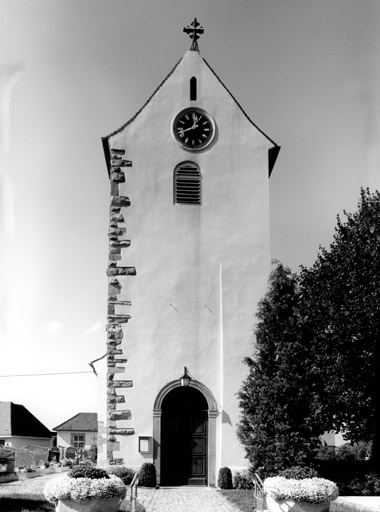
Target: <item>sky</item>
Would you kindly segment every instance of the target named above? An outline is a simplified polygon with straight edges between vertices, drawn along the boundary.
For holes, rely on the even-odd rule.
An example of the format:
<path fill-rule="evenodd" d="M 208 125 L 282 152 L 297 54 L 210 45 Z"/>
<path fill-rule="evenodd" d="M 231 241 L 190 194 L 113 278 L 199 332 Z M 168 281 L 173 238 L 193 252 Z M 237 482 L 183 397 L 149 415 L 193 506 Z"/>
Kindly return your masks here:
<path fill-rule="evenodd" d="M 97 378 L 88 363 L 106 354 L 106 324 L 109 182 L 100 138 L 120 127 L 135 114 L 192 44 L 183 30 L 196 17 L 206 31 L 199 41 L 200 52 L 252 119 L 281 149 L 270 183 L 271 256 L 296 271 L 315 262 L 319 246 L 330 246 L 338 213 L 356 210 L 361 187 L 380 188 L 380 3 L 376 0 L 175 0 L 0 0 L 0 400 L 22 404 L 51 429 L 78 413 L 97 411 Z"/>

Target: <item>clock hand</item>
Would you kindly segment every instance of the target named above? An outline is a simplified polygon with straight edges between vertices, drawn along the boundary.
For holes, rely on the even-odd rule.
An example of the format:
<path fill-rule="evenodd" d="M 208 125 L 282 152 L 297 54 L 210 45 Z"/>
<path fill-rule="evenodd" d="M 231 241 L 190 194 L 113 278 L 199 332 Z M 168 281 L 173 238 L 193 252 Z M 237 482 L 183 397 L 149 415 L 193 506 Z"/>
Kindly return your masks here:
<path fill-rule="evenodd" d="M 182 134 L 186 132 L 187 131 L 197 128 L 199 126 L 195 123 L 194 122 L 193 126 L 190 127 L 185 129 L 181 128 L 179 129 L 179 133 Z"/>

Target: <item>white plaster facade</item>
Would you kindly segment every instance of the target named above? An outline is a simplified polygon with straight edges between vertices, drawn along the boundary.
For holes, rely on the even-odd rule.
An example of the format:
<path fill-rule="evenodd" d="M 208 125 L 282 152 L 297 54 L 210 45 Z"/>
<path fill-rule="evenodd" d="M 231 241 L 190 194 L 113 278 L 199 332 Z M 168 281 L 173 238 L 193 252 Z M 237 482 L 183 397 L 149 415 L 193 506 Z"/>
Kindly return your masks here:
<path fill-rule="evenodd" d="M 96 444 L 97 438 L 97 433 L 92 431 L 93 432 L 88 432 L 80 431 L 76 432 L 70 431 L 58 431 L 57 434 L 57 446 L 65 449 L 73 445 L 72 438 L 73 435 L 84 435 L 84 445 L 83 449 L 90 450 L 91 446 L 92 445 Z"/>
<path fill-rule="evenodd" d="M 334 431 L 327 431 L 329 432 L 325 432 L 321 438 L 322 443 L 328 446 L 333 446 L 338 447 L 348 442 L 348 441 L 343 438 L 343 434 L 339 432 L 338 433 Z"/>
<path fill-rule="evenodd" d="M 258 303 L 265 293 L 270 267 L 268 158 L 270 150 L 279 150 L 278 146 L 253 124 L 197 51 L 189 51 L 148 102 L 132 120 L 105 139 L 109 149 L 125 150 L 125 158 L 132 161 L 132 166 L 124 169 L 126 181 L 119 186 L 120 195 L 130 198 L 131 206 L 122 210 L 131 246 L 124 250 L 118 266 L 135 266 L 136 276 L 118 276 L 122 289 L 121 299 L 131 301 L 131 307 L 119 307 L 120 314 L 131 314 L 131 320 L 123 326 L 123 357 L 128 358 L 124 373 L 117 373 L 115 378 L 131 380 L 134 386 L 119 391 L 125 398 L 125 404 L 117 404 L 116 410 L 131 410 L 131 419 L 116 422 L 118 428 L 134 428 L 134 435 L 116 436 L 120 448 L 112 454 L 114 458 L 122 458 L 128 466 L 138 468 L 146 461 L 157 462 L 157 453 L 141 454 L 138 450 L 138 436 L 156 437 L 160 435 L 159 410 L 155 411 L 157 424 L 154 428 L 154 410 L 160 402 L 159 396 L 171 388 L 187 368 L 192 378 L 192 384 L 209 396 L 209 408 L 214 404 L 213 418 L 209 419 L 209 437 L 208 485 L 216 482 L 218 470 L 223 466 L 238 469 L 248 466 L 244 451 L 236 436 L 236 427 L 239 417 L 238 401 L 236 395 L 248 371 L 242 360 L 253 353 L 255 315 Z M 212 144 L 202 151 L 184 150 L 171 135 L 171 122 L 178 112 L 191 105 L 204 109 L 215 121 L 216 135 Z M 178 164 L 187 161 L 196 163 L 202 171 L 202 205 L 173 204 L 173 171 Z M 189 97 L 189 81 L 192 76 L 197 78 L 197 100 L 192 102 Z M 104 392 L 98 419 L 107 424 Z M 105 450 L 99 445 L 99 460 L 105 457 Z"/>

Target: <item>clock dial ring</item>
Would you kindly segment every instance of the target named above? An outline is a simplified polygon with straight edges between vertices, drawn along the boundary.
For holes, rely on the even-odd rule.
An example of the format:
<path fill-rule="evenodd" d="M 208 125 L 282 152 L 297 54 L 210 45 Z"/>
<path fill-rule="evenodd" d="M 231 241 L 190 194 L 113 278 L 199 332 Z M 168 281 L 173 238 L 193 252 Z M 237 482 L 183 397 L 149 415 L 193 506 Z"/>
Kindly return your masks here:
<path fill-rule="evenodd" d="M 185 149 L 196 151 L 206 148 L 213 140 L 215 133 L 215 123 L 209 114 L 205 111 L 197 107 L 190 107 L 179 112 L 175 117 L 172 123 L 172 133 L 175 140 Z"/>

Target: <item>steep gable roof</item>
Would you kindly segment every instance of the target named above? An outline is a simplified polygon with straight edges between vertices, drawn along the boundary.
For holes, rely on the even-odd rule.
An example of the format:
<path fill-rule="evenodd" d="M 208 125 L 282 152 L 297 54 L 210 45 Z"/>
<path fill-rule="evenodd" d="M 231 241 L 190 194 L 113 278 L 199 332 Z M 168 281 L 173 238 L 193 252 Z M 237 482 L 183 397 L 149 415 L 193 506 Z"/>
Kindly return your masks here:
<path fill-rule="evenodd" d="M 109 145 L 108 141 L 110 137 L 118 133 L 135 120 L 136 118 L 142 111 L 151 101 L 164 84 L 174 72 L 182 60 L 183 56 L 176 64 L 168 74 L 154 91 L 148 99 L 143 105 L 135 114 L 135 115 L 131 118 L 119 128 L 115 130 L 108 135 L 101 138 L 102 140 L 103 149 L 105 156 L 108 171 L 110 174 L 110 166 L 111 168 L 110 162 L 111 158 Z"/>
<path fill-rule="evenodd" d="M 236 99 L 231 92 L 225 85 L 219 77 L 203 57 L 203 61 L 231 97 L 243 114 L 252 125 L 261 133 L 273 144 L 273 147 L 269 149 L 269 167 L 268 171 L 269 177 L 271 174 L 281 147 L 274 142 L 268 135 L 255 124 L 245 111 L 240 104 Z"/>
<path fill-rule="evenodd" d="M 11 435 L 11 402 L 0 402 L 0 435 L 3 436 L 7 435 L 5 436 Z"/>
<path fill-rule="evenodd" d="M 55 431 L 79 431 L 98 432 L 97 413 L 78 413 L 73 417 L 52 429 Z"/>
<path fill-rule="evenodd" d="M 50 438 L 52 435 L 51 431 L 44 425 L 31 413 L 22 405 L 11 403 L 13 402 L 0 402 L 0 436 L 16 436 L 31 437 Z"/>
<path fill-rule="evenodd" d="M 142 107 L 138 110 L 136 114 L 120 127 L 108 135 L 102 138 L 102 143 L 109 174 L 111 166 L 110 164 L 111 158 L 109 144 L 109 138 L 118 133 L 134 121 L 143 110 L 152 100 L 165 83 L 173 74 L 184 58 L 183 56 L 176 64 L 155 90 Z M 205 59 L 201 57 L 202 60 L 207 67 L 216 78 L 221 85 L 227 92 L 247 119 L 273 146 L 273 147 L 269 149 L 269 177 L 272 171 L 281 147 L 274 142 L 266 133 L 257 126 L 247 114 L 230 91 L 221 80 Z"/>

